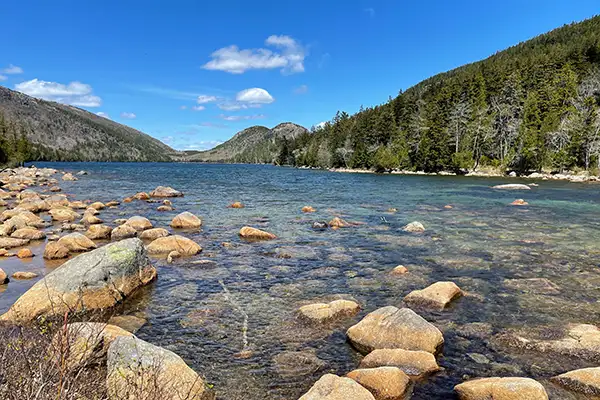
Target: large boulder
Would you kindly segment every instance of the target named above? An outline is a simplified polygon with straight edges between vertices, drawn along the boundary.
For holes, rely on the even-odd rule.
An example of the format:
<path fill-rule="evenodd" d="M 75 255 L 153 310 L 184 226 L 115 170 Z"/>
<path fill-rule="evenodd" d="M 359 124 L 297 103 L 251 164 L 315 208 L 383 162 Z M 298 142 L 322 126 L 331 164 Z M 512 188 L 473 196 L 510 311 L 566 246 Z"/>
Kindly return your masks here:
<path fill-rule="evenodd" d="M 58 331 L 53 338 L 52 355 L 56 358 L 58 362 L 63 362 L 68 369 L 102 363 L 106 361 L 106 357 L 110 344 L 120 336 L 133 336 L 130 332 L 114 325 L 101 323 L 89 322 L 76 322 L 68 324 L 65 328 Z"/>
<path fill-rule="evenodd" d="M 27 228 L 22 228 L 15 231 L 11 234 L 12 239 L 13 238 L 33 240 L 41 240 L 45 238 L 46 234 L 42 231 L 33 228 L 25 227 Z"/>
<path fill-rule="evenodd" d="M 152 228 L 154 229 L 149 229 L 144 231 L 139 234 L 139 237 L 144 240 L 154 240 L 163 237 L 169 236 L 169 231 L 163 228 Z"/>
<path fill-rule="evenodd" d="M 181 255 L 190 256 L 200 253 L 202 250 L 201 246 L 192 240 L 179 235 L 171 235 L 173 236 L 162 237 L 155 240 L 150 243 L 147 248 L 149 254 L 167 255 L 172 252 L 175 251 Z"/>
<path fill-rule="evenodd" d="M 587 368 L 571 371 L 552 378 L 552 381 L 562 386 L 571 391 L 595 397 L 600 397 L 600 367 L 594 367 L 592 368 Z"/>
<path fill-rule="evenodd" d="M 246 226 L 241 228 L 239 232 L 239 236 L 245 239 L 254 240 L 268 240 L 277 239 L 276 235 L 256 228 Z"/>
<path fill-rule="evenodd" d="M 39 198 L 28 198 L 19 203 L 19 205 L 15 208 L 19 210 L 29 211 L 34 213 L 38 213 L 44 211 L 48 211 L 52 206 L 46 201 Z"/>
<path fill-rule="evenodd" d="M 170 225 L 172 228 L 181 229 L 197 229 L 201 227 L 202 221 L 198 217 L 191 213 L 186 211 L 179 214 L 173 218 Z"/>
<path fill-rule="evenodd" d="M 460 400 L 487 400 L 491 399 L 496 400 L 548 400 L 548 396 L 543 386 L 535 380 L 528 378 L 520 378 L 510 377 L 502 378 L 495 377 L 489 378 L 476 379 L 459 384 L 454 389 Z"/>
<path fill-rule="evenodd" d="M 49 213 L 54 221 L 65 222 L 72 222 L 81 217 L 81 215 L 71 209 L 67 207 L 62 207 L 60 208 L 54 208 L 49 211 Z"/>
<path fill-rule="evenodd" d="M 146 218 L 141 216 L 136 216 L 129 218 L 125 223 L 125 225 L 131 226 L 133 228 L 137 231 L 142 231 L 147 229 L 151 229 L 153 226 L 151 222 Z"/>
<path fill-rule="evenodd" d="M 85 233 L 85 236 L 92 240 L 100 240 L 109 239 L 111 236 L 112 228 L 106 225 L 99 224 L 91 225 Z"/>
<path fill-rule="evenodd" d="M 440 350 L 444 342 L 443 334 L 436 327 L 408 308 L 399 309 L 393 306 L 388 306 L 376 310 L 368 314 L 357 324 L 349 328 L 347 332 L 348 338 L 355 348 L 365 354 L 377 349 L 391 349 L 398 348 L 408 350 L 422 350 L 435 354 Z"/>
<path fill-rule="evenodd" d="M 347 377 L 354 380 L 372 393 L 376 400 L 409 400 L 412 394 L 413 384 L 407 375 L 401 369 L 394 367 L 379 367 L 381 368 L 363 369 L 357 369 L 347 374 Z"/>
<path fill-rule="evenodd" d="M 463 294 L 460 288 L 454 282 L 437 282 L 424 289 L 412 291 L 404 299 L 405 303 L 442 310 L 454 299 L 459 297 Z"/>
<path fill-rule="evenodd" d="M 123 301 L 138 289 L 155 279 L 156 271 L 148 259 L 142 242 L 138 239 L 130 239 L 107 245 L 101 248 L 74 258 L 48 274 L 20 297 L 6 313 L 0 316 L 0 320 L 16 322 L 28 322 L 40 317 L 62 315 L 66 312 L 107 309 Z"/>
<path fill-rule="evenodd" d="M 413 351 L 401 349 L 377 349 L 368 354 L 360 363 L 360 368 L 374 368 L 386 366 L 392 366 L 400 369 L 412 378 L 419 379 L 441 370 L 433 354 L 425 351 Z"/>
<path fill-rule="evenodd" d="M 360 311 L 360 306 L 356 302 L 348 300 L 336 300 L 329 303 L 318 303 L 306 305 L 299 308 L 298 313 L 300 317 L 309 321 L 319 323 L 323 323 L 340 318 L 354 316 Z"/>
<path fill-rule="evenodd" d="M 306 394 L 305 394 L 298 400 L 375 400 L 375 397 L 365 388 L 352 379 L 338 376 L 331 374 L 326 374 L 319 379 Z"/>
<path fill-rule="evenodd" d="M 29 243 L 28 239 L 13 238 L 7 237 L 0 237 L 0 249 L 6 249 L 24 246 L 25 245 Z"/>
<path fill-rule="evenodd" d="M 71 252 L 83 252 L 91 250 L 97 248 L 97 245 L 91 240 L 87 237 L 80 233 L 75 232 L 61 237 L 57 242 L 67 248 Z"/>
<path fill-rule="evenodd" d="M 135 237 L 137 234 L 137 230 L 133 228 L 133 227 L 129 225 L 124 224 L 119 226 L 118 226 L 112 230 L 110 236 L 112 240 L 120 240 Z"/>
<path fill-rule="evenodd" d="M 213 399 L 213 395 L 207 387 L 202 378 L 193 370 L 176 354 L 161 347 L 156 346 L 132 336 L 119 336 L 109 347 L 107 359 L 107 387 L 110 400 L 155 398 L 158 393 L 152 391 L 159 388 L 161 400 L 206 400 Z"/>
<path fill-rule="evenodd" d="M 530 186 L 523 184 L 504 184 L 500 185 L 497 185 L 492 187 L 493 189 L 508 190 L 531 190 Z"/>
<path fill-rule="evenodd" d="M 160 186 L 159 186 L 153 190 L 150 194 L 151 197 L 182 197 L 183 193 L 174 189 L 170 187 Z"/>
<path fill-rule="evenodd" d="M 55 242 L 48 242 L 45 248 L 43 256 L 44 259 L 52 260 L 68 258 L 69 254 L 69 249 L 62 244 Z"/>

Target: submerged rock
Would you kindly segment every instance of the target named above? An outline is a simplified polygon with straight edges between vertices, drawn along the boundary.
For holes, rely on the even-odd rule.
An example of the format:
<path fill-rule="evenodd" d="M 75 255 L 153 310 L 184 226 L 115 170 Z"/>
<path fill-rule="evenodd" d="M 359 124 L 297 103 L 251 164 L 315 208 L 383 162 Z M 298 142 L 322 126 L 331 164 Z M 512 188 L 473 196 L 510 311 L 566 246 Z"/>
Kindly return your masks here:
<path fill-rule="evenodd" d="M 273 359 L 274 368 L 280 376 L 291 377 L 303 376 L 312 374 L 320 370 L 325 367 L 326 363 L 315 355 L 313 351 L 308 351 L 286 351 L 276 355 Z"/>
<path fill-rule="evenodd" d="M 395 367 L 381 367 L 369 369 L 357 369 L 347 374 L 347 377 L 352 379 L 371 392 L 376 400 L 409 400 L 411 396 L 413 386 L 411 381 L 407 375 L 400 369 Z"/>
<path fill-rule="evenodd" d="M 433 354 L 425 351 L 413 351 L 401 349 L 377 349 L 366 355 L 360 364 L 360 368 L 374 368 L 387 366 L 392 367 L 396 367 L 400 369 L 406 374 L 412 378 L 417 379 L 421 378 L 441 370 L 437 363 Z"/>
<path fill-rule="evenodd" d="M 500 185 L 497 185 L 492 187 L 493 189 L 510 190 L 531 190 L 530 186 L 522 184 L 504 184 Z"/>
<path fill-rule="evenodd" d="M 275 239 L 278 237 L 271 233 L 255 228 L 246 226 L 241 228 L 239 232 L 239 236 L 245 239 L 258 240 L 270 240 Z"/>
<path fill-rule="evenodd" d="M 460 400 L 486 400 L 490 399 L 507 400 L 548 400 L 548 396 L 543 386 L 535 380 L 528 378 L 512 378 L 514 377 L 500 378 L 495 377 L 493 378 L 485 378 L 468 381 L 458 385 L 454 389 Z"/>
<path fill-rule="evenodd" d="M 338 318 L 354 316 L 360 311 L 360 307 L 356 302 L 348 300 L 336 300 L 329 303 L 316 303 L 300 307 L 298 312 L 301 317 L 312 322 L 321 323 L 327 322 Z"/>
<path fill-rule="evenodd" d="M 591 396 L 600 397 L 600 367 L 595 367 L 593 368 L 587 368 L 571 371 L 552 378 L 552 381 L 562 386 L 571 391 Z"/>
<path fill-rule="evenodd" d="M 62 315 L 67 311 L 75 311 L 105 309 L 111 307 L 124 300 L 139 288 L 154 280 L 156 276 L 156 270 L 150 263 L 144 250 L 143 243 L 138 239 L 130 239 L 108 245 L 70 260 L 47 275 L 21 296 L 0 319 L 18 323 L 31 321 L 42 316 Z"/>
<path fill-rule="evenodd" d="M 174 189 L 170 187 L 160 186 L 159 186 L 153 190 L 150 194 L 150 197 L 162 197 L 160 198 L 169 197 L 182 197 L 183 193 Z"/>
<path fill-rule="evenodd" d="M 142 326 L 146 324 L 146 319 L 142 318 L 132 315 L 121 315 L 117 316 L 114 316 L 109 319 L 108 324 L 114 325 L 119 327 L 131 333 L 134 333 L 139 330 Z"/>
<path fill-rule="evenodd" d="M 191 256 L 200 253 L 202 250 L 201 246 L 192 240 L 179 235 L 171 235 L 173 236 L 161 237 L 151 242 L 147 247 L 148 253 L 153 254 L 162 254 L 167 255 L 174 251 L 178 252 L 180 255 Z"/>
<path fill-rule="evenodd" d="M 202 225 L 202 220 L 195 215 L 191 213 L 186 211 L 179 214 L 173 218 L 170 225 L 172 228 L 179 229 L 199 229 Z"/>
<path fill-rule="evenodd" d="M 375 400 L 375 397 L 365 388 L 352 379 L 341 377 L 331 374 L 326 374 L 319 379 L 305 395 L 301 396 L 299 400 Z"/>
<path fill-rule="evenodd" d="M 206 386 L 202 378 L 183 361 L 177 354 L 139 339 L 134 336 L 120 336 L 113 341 L 108 350 L 107 361 L 107 387 L 110 400 L 151 398 L 154 386 L 161 389 L 161 400 L 179 400 L 183 398 L 191 400 L 206 400 L 213 399 L 213 395 Z"/>
<path fill-rule="evenodd" d="M 415 221 L 408 224 L 401 229 L 405 232 L 414 233 L 420 233 L 425 231 L 425 227 L 419 222 Z"/>
<path fill-rule="evenodd" d="M 431 308 L 444 309 L 453 299 L 460 297 L 463 293 L 459 287 L 454 282 L 437 282 L 424 289 L 412 291 L 403 299 L 407 303 Z"/>
<path fill-rule="evenodd" d="M 437 328 L 410 309 L 406 308 L 399 309 L 393 306 L 388 306 L 373 311 L 366 316 L 357 324 L 348 329 L 347 334 L 350 341 L 358 350 L 365 354 L 377 349 L 391 349 L 398 348 L 408 350 L 423 350 L 434 354 L 441 349 L 444 339 L 441 332 Z"/>

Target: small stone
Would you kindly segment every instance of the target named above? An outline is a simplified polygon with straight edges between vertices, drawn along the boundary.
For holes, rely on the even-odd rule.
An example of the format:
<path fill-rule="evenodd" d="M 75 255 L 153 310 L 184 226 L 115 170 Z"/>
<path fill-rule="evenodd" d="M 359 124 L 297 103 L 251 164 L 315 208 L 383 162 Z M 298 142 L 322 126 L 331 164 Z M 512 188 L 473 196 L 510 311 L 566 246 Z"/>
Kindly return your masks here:
<path fill-rule="evenodd" d="M 172 219 L 170 226 L 173 228 L 178 229 L 197 229 L 201 227 L 202 221 L 195 215 L 189 212 L 182 212 Z"/>
<path fill-rule="evenodd" d="M 200 253 L 202 250 L 201 246 L 192 240 L 179 235 L 172 235 L 159 238 L 153 241 L 146 247 L 149 254 L 160 254 L 167 255 L 174 251 L 178 252 L 181 256 L 191 256 Z"/>
<path fill-rule="evenodd" d="M 12 278 L 22 280 L 26 280 L 35 278 L 39 275 L 38 274 L 31 272 L 30 272 L 19 271 L 12 274 Z"/>
<path fill-rule="evenodd" d="M 360 311 L 360 307 L 356 302 L 347 300 L 336 300 L 327 304 L 323 303 L 317 303 L 304 306 L 299 308 L 298 312 L 301 317 L 312 322 L 324 323 L 325 322 L 343 317 L 348 317 L 356 315 Z"/>
<path fill-rule="evenodd" d="M 326 230 L 329 226 L 327 222 L 323 221 L 316 221 L 312 223 L 312 229 L 317 230 Z"/>
<path fill-rule="evenodd" d="M 172 251 L 168 254 L 167 259 L 167 263 L 172 263 L 174 259 L 182 257 L 180 256 L 182 255 L 178 252 L 176 251 Z"/>
<path fill-rule="evenodd" d="M 3 269 L 0 268 L 0 285 L 3 285 L 8 283 L 9 281 L 7 274 L 5 273 Z"/>
<path fill-rule="evenodd" d="M 390 273 L 393 275 L 403 275 L 407 273 L 408 273 L 408 269 L 405 266 L 401 265 L 397 265 Z"/>
<path fill-rule="evenodd" d="M 139 234 L 139 237 L 144 240 L 154 240 L 163 237 L 169 236 L 170 232 L 163 228 L 152 228 L 154 229 L 149 229 L 144 231 Z"/>
<path fill-rule="evenodd" d="M 136 193 L 133 197 L 133 199 L 140 200 L 149 200 L 150 198 L 150 196 L 145 192 L 138 192 L 140 193 Z"/>
<path fill-rule="evenodd" d="M 307 213 L 312 213 L 316 212 L 316 209 L 311 206 L 304 206 L 301 210 L 302 212 Z"/>
<path fill-rule="evenodd" d="M 425 351 L 413 351 L 401 349 L 376 349 L 367 355 L 360 363 L 360 368 L 374 368 L 386 366 L 392 366 L 400 369 L 409 376 L 414 379 L 420 379 L 441 370 L 437 363 L 433 354 Z"/>
<path fill-rule="evenodd" d="M 244 205 L 240 202 L 235 202 L 231 204 L 230 203 L 229 208 L 239 209 L 244 208 Z"/>
<path fill-rule="evenodd" d="M 160 186 L 159 186 L 150 193 L 150 197 L 182 197 L 183 193 L 174 189 L 170 187 Z"/>
<path fill-rule="evenodd" d="M 107 206 L 103 203 L 101 202 L 95 202 L 91 204 L 90 203 L 89 208 L 92 208 L 96 210 L 101 210 L 105 208 Z"/>
<path fill-rule="evenodd" d="M 106 225 L 98 224 L 94 224 L 96 225 L 91 225 L 85 233 L 85 236 L 92 240 L 100 240 L 109 239 L 111 236 L 112 228 Z"/>
<path fill-rule="evenodd" d="M 451 205 L 445 205 L 444 208 L 447 209 L 453 209 L 453 206 Z"/>
<path fill-rule="evenodd" d="M 510 190 L 528 190 L 532 189 L 527 185 L 521 184 L 504 184 L 502 185 L 497 185 L 492 187 L 493 189 Z"/>
<path fill-rule="evenodd" d="M 401 229 L 405 232 L 414 233 L 420 233 L 425 231 L 425 227 L 419 222 L 415 221 L 408 224 Z"/>
<path fill-rule="evenodd" d="M 153 226 L 151 222 L 146 218 L 141 216 L 136 216 L 129 218 L 125 223 L 125 225 L 131 226 L 133 228 L 137 231 L 142 231 L 147 229 L 151 229 Z"/>
<path fill-rule="evenodd" d="M 460 288 L 454 282 L 437 282 L 424 289 L 420 290 L 416 290 L 408 294 L 404 299 L 405 303 L 418 305 L 426 307 L 441 309 L 445 308 L 452 300 L 459 297 L 463 294 Z"/>
<path fill-rule="evenodd" d="M 105 204 L 107 208 L 108 207 L 115 207 L 121 204 L 120 203 L 119 201 L 110 201 Z"/>
<path fill-rule="evenodd" d="M 515 199 L 511 204 L 511 205 L 518 206 L 524 206 L 529 205 L 529 203 L 522 199 Z"/>
<path fill-rule="evenodd" d="M 157 207 L 157 211 L 162 212 L 172 211 L 173 209 L 173 207 L 165 205 L 160 205 L 162 206 Z"/>
<path fill-rule="evenodd" d="M 386 211 L 390 213 L 394 213 L 398 212 L 397 208 L 390 208 Z"/>
<path fill-rule="evenodd" d="M 239 236 L 245 239 L 256 240 L 272 240 L 278 238 L 274 234 L 255 228 L 246 226 L 240 229 Z"/>
<path fill-rule="evenodd" d="M 19 250 L 17 253 L 17 257 L 21 259 L 30 258 L 31 258 L 34 256 L 31 250 L 27 248 L 26 248 Z"/>
<path fill-rule="evenodd" d="M 137 234 L 137 230 L 132 227 L 132 226 L 125 224 L 123 224 L 113 229 L 110 236 L 112 240 L 121 240 L 123 239 L 135 237 Z"/>
<path fill-rule="evenodd" d="M 334 228 L 339 228 L 350 227 L 352 224 L 338 217 L 334 217 L 329 223 L 328 225 Z"/>

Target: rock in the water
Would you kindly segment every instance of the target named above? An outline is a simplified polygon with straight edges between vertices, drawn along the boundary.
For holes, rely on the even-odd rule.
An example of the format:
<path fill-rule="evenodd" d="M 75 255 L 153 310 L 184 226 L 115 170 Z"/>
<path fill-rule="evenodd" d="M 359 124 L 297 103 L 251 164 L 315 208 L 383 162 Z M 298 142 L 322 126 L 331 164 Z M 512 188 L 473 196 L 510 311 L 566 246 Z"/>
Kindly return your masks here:
<path fill-rule="evenodd" d="M 191 213 L 186 211 L 179 214 L 173 218 L 170 225 L 172 228 L 181 229 L 197 229 L 201 227 L 202 221 L 198 217 Z"/>
<path fill-rule="evenodd" d="M 160 186 L 157 187 L 157 188 L 153 190 L 150 194 L 151 197 L 182 197 L 183 193 L 174 189 L 170 187 Z"/>
<path fill-rule="evenodd" d="M 552 381 L 562 386 L 571 391 L 595 397 L 600 397 L 600 367 L 594 367 L 592 368 L 587 368 L 571 371 L 552 378 Z"/>
<path fill-rule="evenodd" d="M 298 400 L 375 400 L 375 397 L 365 388 L 352 379 L 341 377 L 331 374 L 326 374 L 319 379 L 307 393 Z"/>
<path fill-rule="evenodd" d="M 114 325 L 119 327 L 131 333 L 135 333 L 144 325 L 148 322 L 143 318 L 138 317 L 133 315 L 120 315 L 118 316 L 114 316 L 109 319 L 108 324 Z"/>
<path fill-rule="evenodd" d="M 144 240 L 154 240 L 163 237 L 169 236 L 170 232 L 163 228 L 152 228 L 154 229 L 149 229 L 144 231 L 139 234 L 139 237 Z"/>
<path fill-rule="evenodd" d="M 49 213 L 54 221 L 65 222 L 72 222 L 81 217 L 80 215 L 71 209 L 66 207 L 61 208 L 54 208 L 49 211 Z"/>
<path fill-rule="evenodd" d="M 18 271 L 12 274 L 12 278 L 22 280 L 26 280 L 35 278 L 39 275 L 37 274 L 32 272 L 22 271 Z"/>
<path fill-rule="evenodd" d="M 78 179 L 70 173 L 67 173 L 63 175 L 62 180 L 65 181 L 77 181 Z"/>
<path fill-rule="evenodd" d="M 492 378 L 485 378 L 468 381 L 458 385 L 454 389 L 460 400 L 487 400 L 491 399 L 498 400 L 548 400 L 548 396 L 543 386 L 535 380 L 528 378 L 516 378 L 511 377 L 503 378 L 494 377 Z"/>
<path fill-rule="evenodd" d="M 543 294 L 556 294 L 560 292 L 559 286 L 549 280 L 545 278 L 526 278 L 522 279 L 504 279 L 504 285 L 509 288 L 519 290 L 526 293 Z"/>
<path fill-rule="evenodd" d="M 103 223 L 103 220 L 89 213 L 84 213 L 83 217 L 80 221 L 81 224 L 88 225 L 100 224 Z"/>
<path fill-rule="evenodd" d="M 61 244 L 57 242 L 49 242 L 46 246 L 44 252 L 43 258 L 51 260 L 68 258 L 69 252 L 68 248 Z"/>
<path fill-rule="evenodd" d="M 334 217 L 328 224 L 330 226 L 334 228 L 337 228 L 350 227 L 352 224 L 338 217 Z"/>
<path fill-rule="evenodd" d="M 327 222 L 323 221 L 314 221 L 312 225 L 312 229 L 319 230 L 326 230 L 329 226 Z"/>
<path fill-rule="evenodd" d="M 31 258 L 34 256 L 31 250 L 27 248 L 23 248 L 17 252 L 17 257 L 21 259 L 30 258 Z"/>
<path fill-rule="evenodd" d="M 276 355 L 273 359 L 274 367 L 278 374 L 284 377 L 294 377 L 308 375 L 315 373 L 325 367 L 326 363 L 315 355 L 313 351 L 307 350 L 309 351 L 285 351 Z"/>
<path fill-rule="evenodd" d="M 173 251 L 177 251 L 180 255 L 191 256 L 200 253 L 202 250 L 201 246 L 192 240 L 179 235 L 171 235 L 173 236 L 161 237 L 151 242 L 147 247 L 148 252 L 151 254 L 162 254 L 167 255 Z"/>
<path fill-rule="evenodd" d="M 175 251 L 171 251 L 167 256 L 167 263 L 173 263 L 174 259 L 182 257 L 181 256 L 181 254 L 179 252 Z"/>
<path fill-rule="evenodd" d="M 366 316 L 357 324 L 348 329 L 347 334 L 350 341 L 358 350 L 365 354 L 377 349 L 391 349 L 398 348 L 408 350 L 423 350 L 434 354 L 441 349 L 444 342 L 443 334 L 437 328 L 410 309 L 406 308 L 399 309 L 393 306 L 388 306 L 373 311 Z"/>
<path fill-rule="evenodd" d="M 20 247 L 28 244 L 29 240 L 27 239 L 13 238 L 4 237 L 0 237 L 0 248 L 7 249 L 11 248 Z"/>
<path fill-rule="evenodd" d="M 256 240 L 272 240 L 278 238 L 274 234 L 255 228 L 246 226 L 241 228 L 239 232 L 239 236 L 245 239 Z"/>
<path fill-rule="evenodd" d="M 408 376 L 400 369 L 395 367 L 380 367 L 369 369 L 357 369 L 347 374 L 347 377 L 354 380 L 372 393 L 376 400 L 409 400 L 412 393 L 412 383 Z"/>
<path fill-rule="evenodd" d="M 107 206 L 103 203 L 101 202 L 95 202 L 91 204 L 90 203 L 89 208 L 91 208 L 97 210 L 101 210 L 105 208 Z"/>
<path fill-rule="evenodd" d="M 301 210 L 302 212 L 307 213 L 311 213 L 316 212 L 316 209 L 311 206 L 304 206 Z"/>
<path fill-rule="evenodd" d="M 145 230 L 150 229 L 154 226 L 152 224 L 147 218 L 140 216 L 136 216 L 129 218 L 125 223 L 125 225 L 131 226 L 133 228 L 137 231 L 141 231 Z"/>
<path fill-rule="evenodd" d="M 172 211 L 174 207 L 166 205 L 162 205 L 158 207 L 157 206 L 157 211 L 162 212 Z"/>
<path fill-rule="evenodd" d="M 425 351 L 413 351 L 401 349 L 376 349 L 367 355 L 360 363 L 360 368 L 374 368 L 386 366 L 395 367 L 399 368 L 406 374 L 412 378 L 419 379 L 441 370 L 440 369 L 433 354 Z"/>
<path fill-rule="evenodd" d="M 112 200 L 114 201 L 110 201 L 105 204 L 106 207 L 115 207 L 121 204 L 120 203 L 119 201 Z"/>
<path fill-rule="evenodd" d="M 129 225 L 123 224 L 113 229 L 110 236 L 112 240 L 121 240 L 123 239 L 135 237 L 137 234 L 137 230 L 136 230 L 132 227 Z"/>
<path fill-rule="evenodd" d="M 109 239 L 111 236 L 112 228 L 107 225 L 98 224 L 94 225 L 91 225 L 85 233 L 85 236 L 92 240 L 98 240 Z"/>
<path fill-rule="evenodd" d="M 134 336 L 119 336 L 109 347 L 107 359 L 107 387 L 110 400 L 127 399 L 138 399 L 149 398 L 154 384 L 161 389 L 161 400 L 179 400 L 183 398 L 190 400 L 208 400 L 213 398 L 202 378 L 185 363 L 179 356 L 172 352 L 139 339 Z M 148 382 L 155 382 L 149 386 Z"/>
<path fill-rule="evenodd" d="M 91 240 L 82 234 L 80 233 L 72 233 L 62 237 L 57 242 L 65 247 L 71 252 L 83 252 L 98 248 L 97 245 Z"/>
<path fill-rule="evenodd" d="M 13 238 L 33 240 L 41 240 L 45 238 L 46 234 L 42 231 L 32 228 L 23 228 L 17 230 L 11 234 L 12 239 Z"/>
<path fill-rule="evenodd" d="M 407 273 L 408 273 L 408 269 L 405 266 L 401 265 L 397 265 L 390 273 L 393 275 L 403 275 Z"/>
<path fill-rule="evenodd" d="M 491 187 L 494 189 L 513 190 L 528 190 L 532 189 L 527 185 L 521 184 L 501 184 L 503 185 L 498 185 Z"/>
<path fill-rule="evenodd" d="M 3 271 L 0 267 L 0 285 L 3 285 L 9 282 L 8 276 L 7 275 L 4 270 Z"/>
<path fill-rule="evenodd" d="M 408 224 L 401 229 L 405 232 L 416 233 L 420 233 L 425 231 L 425 228 L 422 223 L 415 221 Z"/>
<path fill-rule="evenodd" d="M 424 289 L 412 291 L 403 300 L 407 303 L 427 307 L 441 309 L 445 308 L 452 300 L 459 297 L 463 294 L 460 288 L 454 282 L 437 282 Z"/>
<path fill-rule="evenodd" d="M 29 322 L 41 316 L 63 315 L 67 311 L 95 310 L 109 308 L 123 301 L 138 289 L 156 278 L 156 270 L 147 258 L 142 241 L 138 239 L 130 239 L 108 245 L 70 260 L 47 275 L 19 298 L 7 312 L 1 316 L 0 320 L 16 322 Z"/>
<path fill-rule="evenodd" d="M 520 206 L 524 206 L 529 205 L 529 203 L 522 199 L 515 199 L 511 204 L 511 205 Z"/>
<path fill-rule="evenodd" d="M 149 200 L 150 198 L 150 196 L 145 192 L 137 192 L 133 197 L 133 199 L 140 200 Z"/>
<path fill-rule="evenodd" d="M 348 300 L 336 300 L 329 303 L 317 303 L 304 306 L 299 308 L 298 312 L 301 317 L 312 322 L 322 323 L 344 317 L 354 316 L 360 311 L 360 307 L 356 302 Z"/>
<path fill-rule="evenodd" d="M 229 204 L 229 208 L 239 209 L 244 208 L 244 204 L 240 202 L 235 202 L 230 205 Z"/>

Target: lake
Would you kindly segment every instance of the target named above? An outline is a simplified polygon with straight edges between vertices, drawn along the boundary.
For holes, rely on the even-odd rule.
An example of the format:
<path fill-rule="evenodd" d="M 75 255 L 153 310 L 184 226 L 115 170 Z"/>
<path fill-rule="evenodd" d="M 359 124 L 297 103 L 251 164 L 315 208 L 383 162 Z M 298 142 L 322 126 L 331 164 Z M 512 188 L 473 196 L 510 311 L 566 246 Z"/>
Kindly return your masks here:
<path fill-rule="evenodd" d="M 453 398 L 453 386 L 468 377 L 491 376 L 530 376 L 542 382 L 553 399 L 580 399 L 551 385 L 547 378 L 571 369 L 596 365 L 590 362 L 512 349 L 492 339 L 497 335 L 513 330 L 553 332 L 573 323 L 600 324 L 600 186 L 556 181 L 541 181 L 529 191 L 499 191 L 490 187 L 502 183 L 533 183 L 529 180 L 441 176 L 411 176 L 339 173 L 257 165 L 223 165 L 144 163 L 35 163 L 39 167 L 51 167 L 72 172 L 89 171 L 76 182 L 59 182 L 64 192 L 79 200 L 116 201 L 163 184 L 184 192 L 186 197 L 172 199 L 176 211 L 158 212 L 155 204 L 136 201 L 101 211 L 99 215 L 110 226 L 115 219 L 141 215 L 150 219 L 156 227 L 167 227 L 175 214 L 187 210 L 203 218 L 202 231 L 182 233 L 202 245 L 203 253 L 168 264 L 162 259 L 154 259 L 160 278 L 124 305 L 120 312 L 144 316 L 149 322 L 137 333 L 138 337 L 176 352 L 213 385 L 220 399 L 298 399 L 323 373 L 345 374 L 357 367 L 362 357 L 346 341 L 345 330 L 371 311 L 386 305 L 401 306 L 404 295 L 438 281 L 454 281 L 467 294 L 442 311 L 418 311 L 421 315 L 442 330 L 446 341 L 439 363 L 445 370 L 415 385 L 414 400 Z M 339 298 L 355 299 L 363 310 L 355 317 L 322 327 L 309 326 L 297 320 L 295 312 L 301 305 Z M 61 263 L 42 260 L 43 243 L 31 247 L 37 256 L 29 262 L 11 258 L 0 261 L 0 265 L 8 274 L 21 269 L 46 274 Z M 0 294 L 0 312 L 4 311 L 36 281 L 11 281 Z M 277 234 L 278 240 L 255 243 L 241 241 L 237 231 L 246 224 Z M 335 215 L 359 224 L 353 227 L 320 231 L 312 230 L 313 221 L 330 221 Z M 419 221 L 427 228 L 424 234 L 404 233 L 401 228 L 411 221 Z M 395 277 L 388 272 L 401 263 L 410 273 Z M 524 198 L 531 205 L 522 207 L 508 205 L 517 198 Z M 226 208 L 235 200 L 246 204 L 244 209 Z M 316 213 L 301 213 L 302 206 L 314 206 Z M 527 278 L 546 278 L 542 285 L 532 283 Z M 250 350 L 249 357 L 238 356 L 243 349 Z M 479 326 L 481 333 L 465 335 Z"/>

